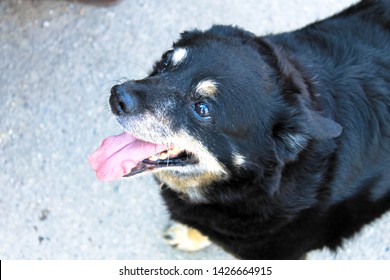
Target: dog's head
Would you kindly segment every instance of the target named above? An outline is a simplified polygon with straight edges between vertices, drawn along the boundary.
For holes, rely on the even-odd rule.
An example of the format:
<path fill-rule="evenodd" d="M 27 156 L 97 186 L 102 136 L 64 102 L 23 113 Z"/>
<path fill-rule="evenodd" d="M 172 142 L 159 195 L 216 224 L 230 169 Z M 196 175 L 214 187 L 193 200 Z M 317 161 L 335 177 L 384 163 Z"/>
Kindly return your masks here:
<path fill-rule="evenodd" d="M 189 195 L 194 199 L 201 199 L 201 190 L 216 181 L 223 181 L 240 174 L 253 174 L 269 181 L 264 186 L 266 191 L 274 191 L 280 176 L 280 171 L 285 163 L 295 160 L 312 139 L 331 139 L 341 134 L 341 127 L 333 121 L 320 115 L 316 110 L 322 106 L 310 91 L 310 86 L 297 67 L 269 44 L 250 33 L 234 27 L 226 26 L 215 26 L 206 32 L 194 31 L 183 33 L 180 40 L 173 45 L 155 65 L 150 75 L 144 79 L 128 81 L 112 88 L 109 101 L 112 111 L 126 131 L 120 141 L 113 137 L 106 141 L 106 150 L 119 151 L 118 160 L 111 160 L 110 165 L 121 165 L 119 174 L 128 176 L 146 171 L 155 171 L 160 178 L 173 188 Z M 104 170 L 104 176 L 110 177 L 110 171 Z M 97 166 L 105 159 L 99 159 Z M 100 154 L 100 158 L 109 158 Z"/>

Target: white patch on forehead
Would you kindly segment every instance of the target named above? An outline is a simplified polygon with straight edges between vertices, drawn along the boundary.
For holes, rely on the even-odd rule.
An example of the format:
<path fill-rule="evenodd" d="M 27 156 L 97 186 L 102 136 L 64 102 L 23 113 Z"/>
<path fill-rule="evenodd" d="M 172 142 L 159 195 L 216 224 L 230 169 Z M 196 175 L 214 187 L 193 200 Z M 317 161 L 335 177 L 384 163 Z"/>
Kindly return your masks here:
<path fill-rule="evenodd" d="M 179 64 L 186 58 L 187 54 L 187 50 L 184 48 L 177 48 L 179 49 L 175 49 L 173 54 L 172 57 L 172 62 L 173 66 L 177 66 Z"/>
<path fill-rule="evenodd" d="M 217 82 L 213 81 L 215 80 L 208 79 L 206 80 L 204 80 L 198 83 L 196 87 L 196 92 L 199 94 L 209 97 L 214 97 L 217 91 Z"/>

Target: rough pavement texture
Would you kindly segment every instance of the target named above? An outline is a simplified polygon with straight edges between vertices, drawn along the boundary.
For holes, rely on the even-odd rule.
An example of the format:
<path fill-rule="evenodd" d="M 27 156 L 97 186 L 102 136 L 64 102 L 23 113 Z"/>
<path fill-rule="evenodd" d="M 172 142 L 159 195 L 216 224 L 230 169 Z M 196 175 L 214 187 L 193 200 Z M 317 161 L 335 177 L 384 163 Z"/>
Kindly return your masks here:
<path fill-rule="evenodd" d="M 232 259 L 215 245 L 201 252 L 191 253 L 180 252 L 164 244 L 160 234 L 169 223 L 168 215 L 159 196 L 159 188 L 149 176 L 109 183 L 98 182 L 86 161 L 87 155 L 96 148 L 104 137 L 122 132 L 110 113 L 107 103 L 110 86 L 128 78 L 140 78 L 144 76 L 161 53 L 171 45 L 181 31 L 194 28 L 206 29 L 213 23 L 235 24 L 258 34 L 291 30 L 332 14 L 351 4 L 352 0 L 333 0 L 321 1 L 301 0 L 191 1 L 169 0 L 158 1 L 124 0 L 119 5 L 108 7 L 97 7 L 69 1 L 21 0 L 0 0 L 0 168 L 0 259 Z M 313 252 L 309 257 L 317 259 L 390 259 L 390 214 L 366 229 L 362 235 L 346 243 L 345 247 L 336 254 L 325 251 Z"/>

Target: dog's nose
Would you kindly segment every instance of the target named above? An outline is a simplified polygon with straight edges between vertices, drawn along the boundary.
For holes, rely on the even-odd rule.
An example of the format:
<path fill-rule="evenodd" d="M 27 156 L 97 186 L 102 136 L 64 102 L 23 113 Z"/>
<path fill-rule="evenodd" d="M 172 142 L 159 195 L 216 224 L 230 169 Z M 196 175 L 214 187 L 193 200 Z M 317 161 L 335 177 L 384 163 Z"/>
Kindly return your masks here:
<path fill-rule="evenodd" d="M 127 114 L 131 114 L 135 112 L 137 108 L 138 104 L 137 96 L 130 90 L 126 90 L 126 88 L 122 85 L 116 85 L 112 87 L 110 96 L 109 101 L 110 106 L 113 113 L 114 114 L 118 116 Z"/>

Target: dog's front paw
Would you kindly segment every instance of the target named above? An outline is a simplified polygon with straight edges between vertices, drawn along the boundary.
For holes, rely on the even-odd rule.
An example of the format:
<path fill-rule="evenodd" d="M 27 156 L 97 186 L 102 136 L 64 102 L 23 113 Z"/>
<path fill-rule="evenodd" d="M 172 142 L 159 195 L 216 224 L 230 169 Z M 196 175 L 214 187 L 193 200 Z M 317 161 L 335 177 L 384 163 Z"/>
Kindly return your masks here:
<path fill-rule="evenodd" d="M 182 250 L 186 251 L 191 252 L 203 249 L 211 244 L 207 236 L 202 235 L 199 231 L 195 229 L 179 223 L 176 223 L 168 228 L 165 232 L 163 236 L 165 241 L 170 245 Z"/>

